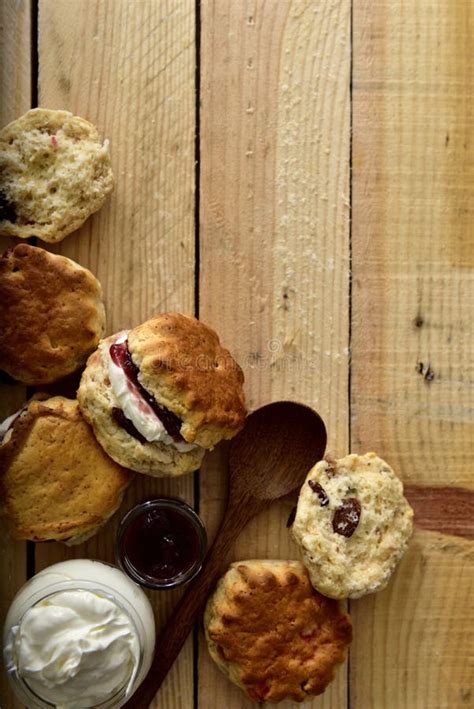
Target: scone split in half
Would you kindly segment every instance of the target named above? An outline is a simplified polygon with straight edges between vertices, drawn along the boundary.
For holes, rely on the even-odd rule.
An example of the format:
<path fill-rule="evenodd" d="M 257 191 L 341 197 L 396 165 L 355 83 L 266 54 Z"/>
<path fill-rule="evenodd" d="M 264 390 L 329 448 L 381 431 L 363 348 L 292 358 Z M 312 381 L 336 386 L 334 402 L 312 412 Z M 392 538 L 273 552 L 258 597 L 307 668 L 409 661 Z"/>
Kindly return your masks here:
<path fill-rule="evenodd" d="M 54 540 L 72 544 L 78 543 L 95 534 L 119 507 L 125 490 L 134 475 L 120 466 L 107 456 L 97 442 L 90 428 L 81 415 L 77 401 L 55 396 L 45 400 L 33 399 L 19 412 L 5 421 L 0 430 L 0 511 L 5 518 L 13 536 L 18 539 L 28 539 L 36 542 Z"/>
<path fill-rule="evenodd" d="M 205 451 L 224 439 L 232 438 L 243 426 L 246 415 L 243 390 L 243 373 L 228 351 L 222 347 L 215 332 L 195 318 L 175 313 L 169 313 L 156 316 L 135 328 L 106 338 L 89 359 L 79 387 L 78 398 L 84 416 L 92 426 L 98 440 L 108 454 L 119 463 L 138 472 L 159 476 L 174 476 L 190 472 L 198 468 Z"/>
<path fill-rule="evenodd" d="M 300 491 L 292 533 L 302 552 L 303 560 L 315 588 L 326 596 L 339 599 L 359 597 L 383 589 L 405 551 L 413 530 L 413 511 L 404 496 L 402 483 L 386 462 L 372 452 L 365 455 L 352 454 L 335 461 L 324 460 L 317 463 L 309 473 Z"/>
<path fill-rule="evenodd" d="M 345 658 L 346 650 L 352 639 L 352 629 L 350 619 L 335 600 L 325 598 L 313 589 L 304 566 L 298 561 L 251 560 L 233 563 L 219 582 L 215 591 L 208 601 L 204 618 L 205 633 L 211 657 L 228 678 L 244 690 L 252 701 L 274 703 L 288 699 L 299 702 L 322 693 L 333 678 L 335 669 Z"/>
<path fill-rule="evenodd" d="M 12 377 L 26 384 L 40 386 L 65 377 L 84 365 L 89 355 L 97 346 L 105 331 L 105 313 L 100 282 L 92 273 L 69 258 L 51 253 L 41 248 L 25 243 L 20 243 L 0 256 L 0 367 Z"/>
<path fill-rule="evenodd" d="M 102 143 L 94 126 L 87 121 L 66 111 L 35 108 L 7 125 L 0 132 L 0 234 L 24 238 L 36 236 L 47 242 L 57 242 L 81 226 L 86 219 L 103 205 L 114 184 L 107 141 Z"/>

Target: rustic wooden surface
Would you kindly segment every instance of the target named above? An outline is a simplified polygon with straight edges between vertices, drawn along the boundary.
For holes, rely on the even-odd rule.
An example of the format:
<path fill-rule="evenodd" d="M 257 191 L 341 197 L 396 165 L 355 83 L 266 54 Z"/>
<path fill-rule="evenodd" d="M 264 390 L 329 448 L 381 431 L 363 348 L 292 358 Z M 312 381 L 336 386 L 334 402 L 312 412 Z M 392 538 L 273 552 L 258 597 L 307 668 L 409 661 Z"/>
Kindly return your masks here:
<path fill-rule="evenodd" d="M 315 407 L 325 420 L 329 434 L 328 449 L 342 454 L 348 447 L 349 141 L 350 3 L 344 0 L 328 3 L 288 2 L 222 2 L 218 0 L 202 4 L 201 65 L 200 316 L 217 328 L 245 370 L 249 403 L 252 408 L 280 398 L 295 399 Z M 292 504 L 278 505 L 252 521 L 239 538 L 234 549 L 234 559 L 295 557 L 296 551 L 284 526 Z M 214 693 L 215 705 L 232 709 L 247 705 L 240 691 L 217 672 L 201 640 L 199 659 L 199 704 L 205 708 Z M 201 512 L 212 530 L 222 513 L 225 492 L 218 454 L 209 457 L 201 476 Z M 324 696 L 306 704 L 310 707 L 344 707 L 346 702 L 346 667 L 342 668 Z"/>
<path fill-rule="evenodd" d="M 474 35 L 474 9 L 470 0 L 451 3 L 428 0 L 412 3 L 359 1 L 354 3 L 353 32 L 352 352 L 351 387 L 352 450 L 374 449 L 383 453 L 408 484 L 472 489 L 473 427 L 473 365 L 472 352 L 474 237 L 472 213 L 474 177 L 472 40 Z M 426 708 L 472 707 L 474 703 L 473 676 L 472 587 L 474 551 L 471 540 L 419 531 L 392 584 L 382 593 L 350 604 L 355 626 L 355 640 L 351 655 L 350 696 L 353 707 Z"/>
<path fill-rule="evenodd" d="M 92 269 L 104 284 L 109 332 L 138 323 L 156 311 L 171 309 L 193 312 L 215 327 L 244 368 L 250 408 L 278 398 L 296 399 L 314 406 L 326 421 L 332 454 L 373 449 L 386 457 L 410 486 L 449 487 L 449 504 L 468 510 L 465 489 L 472 489 L 473 429 L 472 415 L 473 195 L 474 179 L 472 46 L 474 14 L 471 0 L 405 2 L 350 0 L 186 0 L 39 0 L 38 19 L 26 0 L 0 2 L 2 124 L 29 108 L 37 85 L 39 105 L 69 109 L 93 121 L 109 139 L 117 185 L 111 200 L 85 226 L 54 249 Z M 350 603 L 355 638 L 350 658 L 327 693 L 304 706 L 325 709 L 452 709 L 473 706 L 472 543 L 450 512 L 450 524 L 438 527 L 451 534 L 420 529 L 393 580 L 384 592 Z M 235 709 L 253 706 L 213 667 L 200 635 L 198 645 L 189 640 L 152 707 L 166 709 Z M 222 513 L 225 495 L 225 452 L 220 447 L 207 458 L 199 478 L 165 482 L 138 476 L 122 507 L 157 491 L 179 495 L 198 504 L 212 537 Z M 279 504 L 253 522 L 235 544 L 234 558 L 296 556 L 284 525 L 292 504 Z M 35 545 L 35 569 L 65 558 L 86 555 L 113 561 L 113 522 L 88 544 L 70 550 L 58 544 Z M 0 566 L 3 611 L 27 572 L 25 544 L 8 545 L 2 535 Z M 24 400 L 24 388 L 2 383 L 2 412 L 8 414 Z M 178 594 L 151 593 L 159 624 L 168 616 Z M 0 707 L 16 707 L 2 677 Z M 31 51 L 38 38 L 39 75 Z M 195 132 L 201 161 L 195 172 Z"/>
<path fill-rule="evenodd" d="M 30 61 L 31 12 L 30 1 L 2 0 L 0 4 L 0 126 L 4 125 L 31 107 L 31 81 L 32 75 Z M 27 569 L 26 543 L 18 541 L 13 542 L 9 539 L 4 523 L 0 520 L 0 628 L 10 603 L 17 590 L 26 581 Z M 26 397 L 26 391 L 24 386 L 12 383 L 2 377 L 0 381 L 0 421 L 23 405 Z M 13 706 L 13 694 L 7 685 L 2 665 L 0 675 L 0 706 Z M 12 245 L 13 240 L 0 236 L 0 253 Z"/>

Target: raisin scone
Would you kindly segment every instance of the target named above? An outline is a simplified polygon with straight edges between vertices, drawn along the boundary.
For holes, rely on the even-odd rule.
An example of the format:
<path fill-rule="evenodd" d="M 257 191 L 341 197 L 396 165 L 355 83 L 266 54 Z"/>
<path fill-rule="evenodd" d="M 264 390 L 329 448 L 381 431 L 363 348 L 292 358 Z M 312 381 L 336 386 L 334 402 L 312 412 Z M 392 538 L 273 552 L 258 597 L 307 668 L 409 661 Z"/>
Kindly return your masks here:
<path fill-rule="evenodd" d="M 251 560 L 233 563 L 219 582 L 215 591 L 208 601 L 204 618 L 205 635 L 211 657 L 228 678 L 245 691 L 249 699 L 260 703 L 265 702 L 275 703 L 288 699 L 300 702 L 322 693 L 333 678 L 335 669 L 343 661 L 352 637 L 352 627 L 349 617 L 335 600 L 326 598 L 313 589 L 304 566 L 299 561 L 265 560 Z"/>
<path fill-rule="evenodd" d="M 398 562 L 404 553 L 413 530 L 413 511 L 404 496 L 402 483 L 388 464 L 374 453 L 370 452 L 364 455 L 352 454 L 335 461 L 323 460 L 317 463 L 309 473 L 300 491 L 295 519 L 292 526 L 293 537 L 301 549 L 304 562 L 314 587 L 325 595 L 336 599 L 355 598 L 378 591 L 385 587 Z"/>
<path fill-rule="evenodd" d="M 95 534 L 120 506 L 125 490 L 134 476 L 109 458 L 97 442 L 91 429 L 81 415 L 77 401 L 58 396 L 43 399 L 38 395 L 23 408 L 0 425 L 0 513 L 5 517 L 13 538 L 37 541 L 61 541 L 69 545 L 79 543 Z"/>
<path fill-rule="evenodd" d="M 195 318 L 176 313 L 158 315 L 133 329 L 116 334 L 102 341 L 97 351 L 90 356 L 78 390 L 78 399 L 84 416 L 92 426 L 99 442 L 110 456 L 119 463 L 135 471 L 156 476 L 175 476 L 194 471 L 199 467 L 206 449 L 210 449 L 223 439 L 231 439 L 243 426 L 246 414 L 243 387 L 243 373 L 228 351 L 222 347 L 215 332 Z"/>
<path fill-rule="evenodd" d="M 113 188 L 114 183 L 107 140 L 102 143 L 95 127 L 87 121 L 66 111 L 35 108 L 10 123 L 0 131 L 0 234 L 24 238 L 35 236 L 49 243 L 60 241 L 67 235 L 80 227 L 90 215 L 100 208 Z"/>
<path fill-rule="evenodd" d="M 75 371 L 85 363 L 89 355 L 97 346 L 105 331 L 105 312 L 100 283 L 90 271 L 68 258 L 25 243 L 20 243 L 0 256 L 0 368 L 14 378 L 28 385 L 42 385 L 53 382 Z"/>

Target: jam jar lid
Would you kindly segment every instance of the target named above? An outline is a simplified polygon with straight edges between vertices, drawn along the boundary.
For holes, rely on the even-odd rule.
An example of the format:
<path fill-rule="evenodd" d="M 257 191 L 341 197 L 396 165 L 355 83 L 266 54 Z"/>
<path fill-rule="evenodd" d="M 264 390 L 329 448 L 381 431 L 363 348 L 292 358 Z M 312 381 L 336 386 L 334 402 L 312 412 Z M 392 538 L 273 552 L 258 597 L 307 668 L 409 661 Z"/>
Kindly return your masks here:
<path fill-rule="evenodd" d="M 189 581 L 199 573 L 206 553 L 207 537 L 204 525 L 194 510 L 185 502 L 176 498 L 162 497 L 143 502 L 132 508 L 122 519 L 117 532 L 116 545 L 116 557 L 121 568 L 138 584 L 153 589 L 166 589 L 175 587 Z"/>

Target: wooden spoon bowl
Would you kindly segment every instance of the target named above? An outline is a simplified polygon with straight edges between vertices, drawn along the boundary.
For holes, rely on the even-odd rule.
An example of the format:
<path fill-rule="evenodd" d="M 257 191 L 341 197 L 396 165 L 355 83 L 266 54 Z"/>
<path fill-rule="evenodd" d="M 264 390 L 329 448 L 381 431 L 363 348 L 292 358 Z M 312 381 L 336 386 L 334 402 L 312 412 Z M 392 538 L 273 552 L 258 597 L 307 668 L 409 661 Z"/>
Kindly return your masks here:
<path fill-rule="evenodd" d="M 275 402 L 257 410 L 248 417 L 244 428 L 232 442 L 229 455 L 229 490 L 226 511 L 219 531 L 213 545 L 206 556 L 200 576 L 190 584 L 156 641 L 157 650 L 150 670 L 145 680 L 125 706 L 137 709 L 147 709 L 165 678 L 194 624 L 198 615 L 203 611 L 208 595 L 227 566 L 230 549 L 238 535 L 249 521 L 271 503 L 299 490 L 309 469 L 323 457 L 326 445 L 326 429 L 320 416 L 309 407 L 293 402 Z"/>
<path fill-rule="evenodd" d="M 305 476 L 314 463 L 323 457 L 326 446 L 326 431 L 324 423 L 318 414 L 308 407 L 294 402 L 283 401 L 270 404 L 257 410 L 250 415 L 243 430 L 232 442 L 229 455 L 229 504 L 237 496 L 246 494 L 259 501 L 268 503 L 286 496 L 301 487 Z"/>

